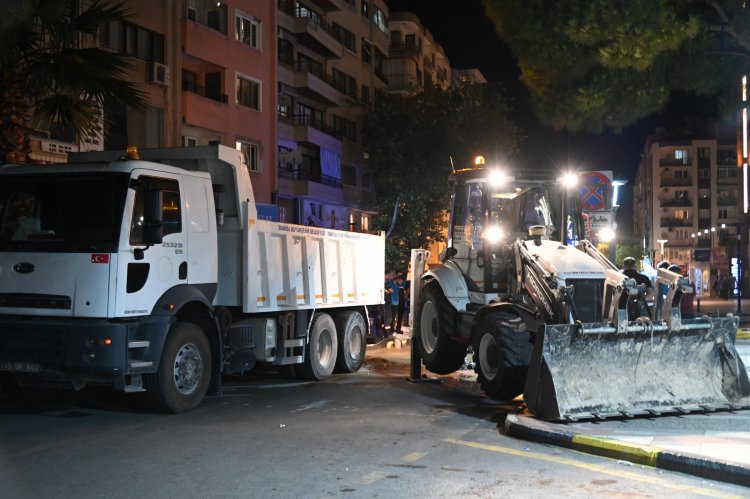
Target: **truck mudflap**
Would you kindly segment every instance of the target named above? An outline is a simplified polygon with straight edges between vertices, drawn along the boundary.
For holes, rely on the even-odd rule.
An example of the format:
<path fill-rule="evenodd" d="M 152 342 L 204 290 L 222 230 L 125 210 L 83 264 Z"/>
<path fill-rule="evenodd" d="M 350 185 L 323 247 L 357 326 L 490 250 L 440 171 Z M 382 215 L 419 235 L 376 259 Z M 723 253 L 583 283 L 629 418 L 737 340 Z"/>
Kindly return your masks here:
<path fill-rule="evenodd" d="M 619 333 L 615 327 L 601 324 L 548 325 L 536 336 L 533 355 L 525 387 L 524 400 L 536 417 L 547 420 L 574 420 L 738 409 L 750 407 L 750 381 L 745 367 L 735 348 L 738 318 L 731 317 L 682 320 L 678 331 L 663 323 L 631 322 Z"/>

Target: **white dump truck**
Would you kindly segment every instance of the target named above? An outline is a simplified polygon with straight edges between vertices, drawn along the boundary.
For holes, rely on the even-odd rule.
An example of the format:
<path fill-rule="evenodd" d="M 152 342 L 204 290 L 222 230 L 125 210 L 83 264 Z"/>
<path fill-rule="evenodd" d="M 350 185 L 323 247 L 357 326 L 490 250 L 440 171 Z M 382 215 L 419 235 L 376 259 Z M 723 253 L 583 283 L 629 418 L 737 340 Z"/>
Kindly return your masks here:
<path fill-rule="evenodd" d="M 221 374 L 248 372 L 257 362 L 275 365 L 283 375 L 321 381 L 336 372 L 357 372 L 365 356 L 369 305 L 383 304 L 384 236 L 259 220 L 248 169 L 239 151 L 222 146 L 72 154 L 67 165 L 7 165 L 0 167 L 0 377 L 5 387 L 15 391 L 36 383 L 64 385 L 78 389 L 88 384 L 105 384 L 127 392 L 143 392 L 156 410 L 177 413 L 192 409 L 209 393 L 221 393 Z"/>

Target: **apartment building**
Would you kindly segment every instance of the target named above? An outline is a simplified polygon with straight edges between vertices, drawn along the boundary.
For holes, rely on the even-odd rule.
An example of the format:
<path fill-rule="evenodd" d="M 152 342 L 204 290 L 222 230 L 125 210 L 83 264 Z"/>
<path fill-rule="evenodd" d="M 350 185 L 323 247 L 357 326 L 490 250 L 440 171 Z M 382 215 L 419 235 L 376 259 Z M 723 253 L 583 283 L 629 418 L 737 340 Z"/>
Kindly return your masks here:
<path fill-rule="evenodd" d="M 305 224 L 342 229 L 352 228 L 368 230 L 370 213 L 360 209 L 360 200 L 372 195 L 369 179 L 363 172 L 364 152 L 362 148 L 361 117 L 377 91 L 385 88 L 387 84 L 383 69 L 388 47 L 388 8 L 382 0 L 278 0 L 278 69 L 278 184 L 276 199 L 281 219 Z"/>
<path fill-rule="evenodd" d="M 730 271 L 731 257 L 735 255 L 739 216 L 739 184 L 736 148 L 736 143 L 731 140 L 725 141 L 712 138 L 670 139 L 663 133 L 649 137 L 645 144 L 634 187 L 635 234 L 643 241 L 645 250 L 656 260 L 666 259 L 687 269 L 699 271 L 692 279 L 708 282 L 710 274 L 723 275 Z"/>
<path fill-rule="evenodd" d="M 275 23 L 276 6 L 274 0 L 165 0 L 157 4 L 143 0 L 128 0 L 127 7 L 136 15 L 126 23 L 111 23 L 100 31 L 99 42 L 101 47 L 129 54 L 136 60 L 128 76 L 145 91 L 149 104 L 144 111 L 109 104 L 105 109 L 105 119 L 112 124 L 103 140 L 105 149 L 122 148 L 129 145 L 145 147 L 194 146 L 220 144 L 241 150 L 251 175 L 257 203 L 270 204 L 275 186 L 276 106 L 275 56 L 276 52 Z"/>
<path fill-rule="evenodd" d="M 446 56 L 441 45 L 435 41 L 430 31 L 422 25 L 420 19 L 412 12 L 392 12 L 389 21 L 390 39 L 388 57 L 384 65 L 384 70 L 388 83 L 388 91 L 395 92 L 410 93 L 421 89 L 430 84 L 446 88 L 451 84 L 452 79 L 450 62 Z"/>

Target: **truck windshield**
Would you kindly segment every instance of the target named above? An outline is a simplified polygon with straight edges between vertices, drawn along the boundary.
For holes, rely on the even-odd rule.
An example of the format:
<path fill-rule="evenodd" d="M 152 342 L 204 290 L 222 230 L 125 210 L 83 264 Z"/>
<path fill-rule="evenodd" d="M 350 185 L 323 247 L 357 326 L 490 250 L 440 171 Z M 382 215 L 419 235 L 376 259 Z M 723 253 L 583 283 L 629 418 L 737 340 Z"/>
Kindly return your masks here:
<path fill-rule="evenodd" d="M 119 237 L 124 203 L 128 185 L 128 175 L 120 173 L 73 173 L 62 176 L 58 174 L 5 175 L 0 182 L 0 249 L 7 251 L 49 251 L 88 252 L 92 251 L 111 252 L 116 251 Z"/>

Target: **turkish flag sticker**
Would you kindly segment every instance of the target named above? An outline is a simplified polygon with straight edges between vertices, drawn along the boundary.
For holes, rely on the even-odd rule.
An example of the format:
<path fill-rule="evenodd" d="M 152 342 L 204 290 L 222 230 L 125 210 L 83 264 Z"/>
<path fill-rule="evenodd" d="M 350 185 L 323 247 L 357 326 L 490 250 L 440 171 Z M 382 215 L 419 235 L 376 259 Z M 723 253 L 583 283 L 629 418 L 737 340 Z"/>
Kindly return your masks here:
<path fill-rule="evenodd" d="M 102 263 L 104 264 L 109 263 L 109 254 L 92 254 L 91 257 L 91 263 Z"/>

